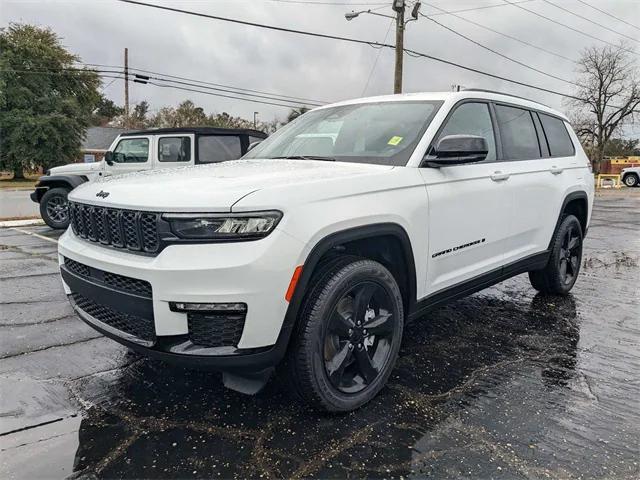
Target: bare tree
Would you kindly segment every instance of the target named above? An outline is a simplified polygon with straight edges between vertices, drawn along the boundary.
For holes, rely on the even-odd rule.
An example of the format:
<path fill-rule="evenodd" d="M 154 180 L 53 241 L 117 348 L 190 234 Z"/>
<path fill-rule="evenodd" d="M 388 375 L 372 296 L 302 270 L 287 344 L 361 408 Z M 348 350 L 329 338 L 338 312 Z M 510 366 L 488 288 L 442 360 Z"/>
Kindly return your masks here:
<path fill-rule="evenodd" d="M 602 48 L 592 47 L 584 50 L 578 62 L 578 89 L 570 103 L 573 108 L 572 116 L 577 134 L 589 148 L 591 160 L 595 171 L 599 172 L 605 149 L 612 136 L 625 124 L 634 122 L 640 110 L 640 83 L 636 66 L 627 49 L 623 43 L 619 48 L 608 46 Z"/>

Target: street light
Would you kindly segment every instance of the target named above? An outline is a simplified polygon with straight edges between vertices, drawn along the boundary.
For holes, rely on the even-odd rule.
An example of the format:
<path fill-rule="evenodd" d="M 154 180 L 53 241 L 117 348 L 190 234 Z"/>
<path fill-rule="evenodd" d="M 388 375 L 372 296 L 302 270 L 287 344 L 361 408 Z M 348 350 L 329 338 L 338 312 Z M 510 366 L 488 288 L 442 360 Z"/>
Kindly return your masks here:
<path fill-rule="evenodd" d="M 260 113 L 254 111 L 253 115 L 254 115 L 253 123 L 254 125 L 254 129 L 257 129 L 257 115 Z"/>
<path fill-rule="evenodd" d="M 361 14 L 365 13 L 378 16 L 394 19 L 396 23 L 395 62 L 394 83 L 394 94 L 402 93 L 403 60 L 404 50 L 404 31 L 408 23 L 418 19 L 419 11 L 421 4 L 419 1 L 415 3 L 411 13 L 412 18 L 405 20 L 405 12 L 406 4 L 405 0 L 393 0 L 392 8 L 396 13 L 395 17 L 378 13 L 371 10 L 355 11 L 345 14 L 345 20 L 350 21 L 356 18 Z"/>
<path fill-rule="evenodd" d="M 395 17 L 388 15 L 381 14 L 370 10 L 357 11 L 359 12 L 353 11 L 345 14 L 345 18 L 348 22 L 356 18 L 361 14 L 365 13 L 369 14 L 388 18 L 393 19 L 395 19 Z"/>

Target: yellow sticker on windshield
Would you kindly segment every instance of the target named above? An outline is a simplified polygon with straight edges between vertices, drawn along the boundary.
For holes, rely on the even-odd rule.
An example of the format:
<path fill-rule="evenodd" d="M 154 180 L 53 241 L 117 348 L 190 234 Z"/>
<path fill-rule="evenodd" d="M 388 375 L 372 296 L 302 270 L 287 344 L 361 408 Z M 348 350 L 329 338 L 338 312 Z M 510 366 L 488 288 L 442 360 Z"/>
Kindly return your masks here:
<path fill-rule="evenodd" d="M 403 137 L 399 136 L 392 136 L 388 142 L 388 146 L 389 145 L 397 146 L 403 139 Z"/>

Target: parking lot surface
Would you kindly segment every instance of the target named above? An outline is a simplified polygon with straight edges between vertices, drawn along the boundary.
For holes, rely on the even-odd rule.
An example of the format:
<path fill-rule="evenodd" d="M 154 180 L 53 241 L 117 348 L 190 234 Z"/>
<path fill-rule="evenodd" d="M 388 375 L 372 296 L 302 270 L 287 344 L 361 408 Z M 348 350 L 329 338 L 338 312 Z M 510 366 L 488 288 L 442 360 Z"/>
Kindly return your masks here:
<path fill-rule="evenodd" d="M 565 298 L 537 296 L 525 274 L 437 310 L 408 326 L 398 363 L 388 385 L 370 405 L 348 415 L 323 415 L 307 411 L 288 396 L 284 385 L 276 379 L 257 397 L 244 396 L 222 388 L 219 374 L 185 370 L 142 358 L 95 332 L 76 318 L 66 300 L 57 274 L 56 233 L 44 227 L 0 229 L 0 478 L 191 477 L 390 477 L 409 476 L 441 478 L 639 478 L 640 467 L 640 196 L 621 192 L 598 196 L 584 250 L 582 273 L 571 295 Z"/>

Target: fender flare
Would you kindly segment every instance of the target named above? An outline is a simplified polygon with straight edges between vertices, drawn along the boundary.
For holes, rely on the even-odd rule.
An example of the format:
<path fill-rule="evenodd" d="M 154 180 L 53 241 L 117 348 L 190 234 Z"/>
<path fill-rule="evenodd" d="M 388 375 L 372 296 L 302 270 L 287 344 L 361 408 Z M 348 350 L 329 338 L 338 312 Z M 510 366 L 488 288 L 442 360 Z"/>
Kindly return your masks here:
<path fill-rule="evenodd" d="M 553 240 L 561 222 L 563 213 L 570 202 L 576 200 L 584 200 L 587 211 L 587 219 L 589 216 L 589 205 L 588 196 L 585 191 L 580 190 L 569 193 L 565 198 L 559 211 L 557 221 L 547 250 L 551 250 Z M 586 237 L 586 229 L 583 233 L 583 237 Z"/>
<path fill-rule="evenodd" d="M 395 223 L 379 223 L 355 227 L 331 233 L 316 243 L 304 261 L 302 272 L 296 286 L 294 294 L 288 306 L 275 349 L 278 357 L 283 358 L 288 347 L 290 337 L 297 321 L 298 314 L 314 272 L 322 256 L 335 246 L 348 242 L 376 236 L 390 236 L 396 238 L 401 244 L 408 271 L 408 289 L 407 296 L 409 303 L 407 307 L 407 313 L 411 311 L 416 302 L 416 272 L 412 246 L 408 235 L 403 227 Z"/>
<path fill-rule="evenodd" d="M 49 189 L 53 188 L 68 187 L 70 191 L 89 180 L 86 176 L 78 175 L 55 175 L 51 176 L 46 176 L 40 177 L 35 187 L 35 191 L 31 195 L 32 201 L 39 203 L 42 197 Z"/>

